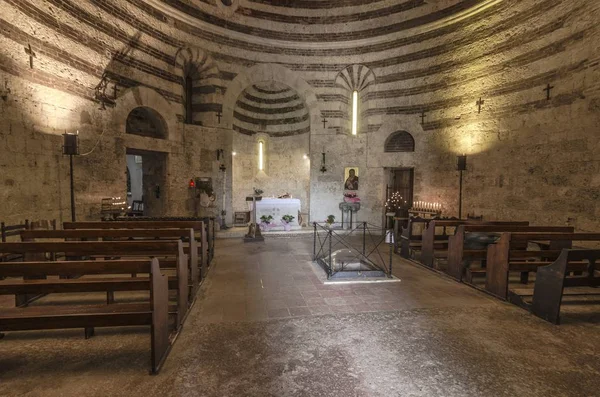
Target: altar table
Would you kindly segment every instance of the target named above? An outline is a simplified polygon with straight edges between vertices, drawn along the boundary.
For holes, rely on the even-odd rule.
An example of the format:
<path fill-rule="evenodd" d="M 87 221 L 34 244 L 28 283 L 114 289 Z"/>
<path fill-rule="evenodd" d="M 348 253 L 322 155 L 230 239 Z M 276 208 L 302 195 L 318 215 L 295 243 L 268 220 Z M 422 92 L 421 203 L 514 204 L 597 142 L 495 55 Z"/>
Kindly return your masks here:
<path fill-rule="evenodd" d="M 284 230 L 283 222 L 281 218 L 285 215 L 290 215 L 294 216 L 294 220 L 290 224 L 292 230 L 298 230 L 302 228 L 298 222 L 301 208 L 301 203 L 299 199 L 287 199 L 267 198 L 263 197 L 261 201 L 256 201 L 256 215 L 257 223 L 260 223 L 260 217 L 264 215 L 265 216 L 271 215 L 273 219 L 269 228 L 270 231 L 280 231 Z"/>

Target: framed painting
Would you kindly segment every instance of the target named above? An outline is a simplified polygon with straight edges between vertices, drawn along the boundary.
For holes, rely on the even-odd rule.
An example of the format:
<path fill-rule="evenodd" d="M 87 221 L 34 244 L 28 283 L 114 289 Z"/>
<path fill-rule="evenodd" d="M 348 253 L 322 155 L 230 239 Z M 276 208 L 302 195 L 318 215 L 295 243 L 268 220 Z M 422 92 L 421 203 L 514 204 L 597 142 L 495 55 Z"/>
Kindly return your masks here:
<path fill-rule="evenodd" d="M 345 168 L 344 185 L 344 189 L 347 190 L 358 190 L 359 184 L 359 171 L 358 167 L 347 167 Z"/>

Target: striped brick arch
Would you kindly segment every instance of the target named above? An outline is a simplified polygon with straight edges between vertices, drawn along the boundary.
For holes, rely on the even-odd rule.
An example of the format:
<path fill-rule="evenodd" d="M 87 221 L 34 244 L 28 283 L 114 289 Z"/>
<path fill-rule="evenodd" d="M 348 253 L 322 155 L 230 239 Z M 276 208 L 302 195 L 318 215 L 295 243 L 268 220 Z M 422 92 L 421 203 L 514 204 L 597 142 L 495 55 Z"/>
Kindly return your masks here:
<path fill-rule="evenodd" d="M 352 109 L 352 96 L 354 91 L 358 91 L 358 110 L 359 114 L 358 121 L 358 133 L 368 132 L 368 127 L 369 123 L 368 116 L 369 103 L 368 99 L 369 87 L 375 80 L 375 75 L 371 69 L 366 66 L 358 64 L 348 66 L 339 72 L 335 79 L 335 86 L 341 99 L 339 103 L 339 112 L 342 116 L 342 133 L 351 133 Z"/>
<path fill-rule="evenodd" d="M 176 67 L 181 74 L 182 98 L 183 98 L 184 120 L 192 124 L 214 126 L 218 125 L 218 116 L 222 109 L 221 103 L 223 85 L 220 76 L 220 72 L 217 65 L 209 54 L 201 49 L 196 47 L 188 47 L 178 51 L 175 59 Z M 186 91 L 191 88 L 191 104 L 190 97 Z M 191 87 L 186 87 L 189 84 L 188 77 L 191 81 Z M 187 115 L 191 112 L 191 116 Z"/>
<path fill-rule="evenodd" d="M 253 135 L 257 133 L 265 133 L 275 137 L 298 135 L 310 132 L 310 115 L 304 102 L 295 90 L 282 83 L 273 81 L 252 84 L 244 90 L 236 102 L 234 111 L 233 130 L 248 135 Z"/>

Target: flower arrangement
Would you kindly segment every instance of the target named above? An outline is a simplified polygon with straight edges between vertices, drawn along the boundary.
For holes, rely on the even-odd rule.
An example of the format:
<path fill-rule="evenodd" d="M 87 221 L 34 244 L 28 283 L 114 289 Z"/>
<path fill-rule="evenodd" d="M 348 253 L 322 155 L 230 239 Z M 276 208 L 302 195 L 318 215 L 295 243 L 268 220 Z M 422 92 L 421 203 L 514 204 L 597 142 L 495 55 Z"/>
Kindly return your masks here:
<path fill-rule="evenodd" d="M 292 222 L 295 218 L 294 216 L 290 215 L 285 215 L 281 218 L 284 223 L 288 223 L 288 224 Z"/>
<path fill-rule="evenodd" d="M 290 231 L 291 229 L 291 223 L 295 218 L 294 216 L 285 214 L 287 215 L 285 215 L 282 216 L 283 226 L 285 231 Z"/>
<path fill-rule="evenodd" d="M 254 192 L 254 195 L 257 196 L 261 196 L 263 192 L 263 190 L 259 188 L 253 188 Z"/>
<path fill-rule="evenodd" d="M 330 227 L 335 221 L 335 216 L 333 215 L 328 215 L 326 222 Z"/>
<path fill-rule="evenodd" d="M 261 222 L 267 225 L 269 225 L 272 220 L 273 220 L 273 216 L 269 215 L 262 215 L 260 218 Z"/>
<path fill-rule="evenodd" d="M 344 193 L 344 202 L 351 203 L 357 203 L 361 201 L 360 198 L 357 197 L 356 193 L 352 192 L 348 192 Z"/>

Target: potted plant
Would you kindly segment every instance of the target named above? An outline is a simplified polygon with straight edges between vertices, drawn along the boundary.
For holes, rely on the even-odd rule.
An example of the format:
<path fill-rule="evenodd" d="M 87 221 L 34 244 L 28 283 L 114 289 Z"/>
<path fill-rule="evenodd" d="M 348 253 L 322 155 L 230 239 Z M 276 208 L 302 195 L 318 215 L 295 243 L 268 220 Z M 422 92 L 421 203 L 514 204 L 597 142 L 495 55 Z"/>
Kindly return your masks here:
<path fill-rule="evenodd" d="M 286 231 L 290 231 L 291 229 L 291 223 L 295 218 L 294 216 L 290 215 L 285 215 L 280 219 L 282 219 L 285 232 Z"/>
<path fill-rule="evenodd" d="M 327 226 L 331 228 L 335 221 L 335 216 L 333 215 L 328 215 L 326 222 Z"/>
<path fill-rule="evenodd" d="M 262 231 L 268 231 L 270 224 L 273 219 L 273 216 L 269 215 L 262 215 L 260 218 L 261 222 L 260 227 Z"/>

